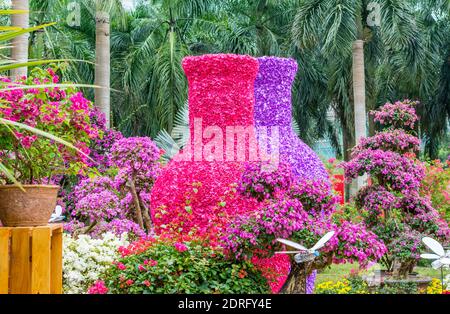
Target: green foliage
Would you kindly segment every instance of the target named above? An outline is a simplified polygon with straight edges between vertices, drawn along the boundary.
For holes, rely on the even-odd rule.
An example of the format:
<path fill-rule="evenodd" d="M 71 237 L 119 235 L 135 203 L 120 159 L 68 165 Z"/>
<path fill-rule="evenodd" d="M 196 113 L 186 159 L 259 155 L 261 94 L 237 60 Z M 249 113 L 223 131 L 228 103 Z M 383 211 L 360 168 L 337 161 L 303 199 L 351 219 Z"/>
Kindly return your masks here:
<path fill-rule="evenodd" d="M 377 289 L 377 293 L 382 294 L 417 294 L 419 293 L 417 284 L 413 282 L 404 282 L 392 283 L 388 283 L 384 282 L 386 283 L 381 287 Z"/>
<path fill-rule="evenodd" d="M 209 53 L 238 53 L 256 56 L 273 55 L 296 58 L 299 68 L 293 91 L 293 116 L 299 127 L 300 137 L 309 144 L 320 138 L 329 138 L 340 156 L 348 157 L 346 149 L 353 145 L 352 41 L 362 38 L 365 42 L 367 109 L 374 109 L 385 102 L 403 98 L 418 99 L 423 105 L 419 108 L 422 119 L 420 129 L 425 142 L 425 153 L 436 158 L 446 133 L 450 101 L 450 29 L 448 3 L 441 1 L 420 0 L 396 1 L 379 1 L 381 16 L 380 26 L 367 26 L 368 1 L 330 0 L 325 1 L 313 0 L 228 0 L 222 1 L 200 0 L 160 0 L 142 1 L 132 12 L 125 12 L 116 0 L 106 8 L 111 14 L 111 56 L 113 124 L 127 135 L 148 135 L 155 137 L 162 128 L 171 133 L 175 119 L 187 98 L 187 85 L 179 62 L 186 55 Z M 87 60 L 91 63 L 71 64 L 64 74 L 69 81 L 93 82 L 95 41 L 95 6 L 92 0 L 82 0 L 80 26 L 68 26 L 65 22 L 69 0 L 56 1 L 30 0 L 33 9 L 32 19 L 38 25 L 52 20 L 61 22 L 42 33 L 32 34 L 30 47 L 33 57 L 76 59 Z"/>
<path fill-rule="evenodd" d="M 430 197 L 433 207 L 437 209 L 449 222 L 450 220 L 450 165 L 449 167 L 450 161 L 446 161 L 446 164 L 438 160 L 433 161 L 425 162 L 426 168 L 425 177 L 422 183 L 420 191 L 421 195 L 425 196 Z"/>
<path fill-rule="evenodd" d="M 255 268 L 250 261 L 238 261 L 227 259 L 222 251 L 208 247 L 204 243 L 193 241 L 182 244 L 163 241 L 157 241 L 148 246 L 144 251 L 122 257 L 108 269 L 102 277 L 110 293 L 132 293 L 136 294 L 165 293 L 268 293 L 269 287 L 265 278 Z M 177 249 L 177 245 L 186 246 L 187 250 Z"/>

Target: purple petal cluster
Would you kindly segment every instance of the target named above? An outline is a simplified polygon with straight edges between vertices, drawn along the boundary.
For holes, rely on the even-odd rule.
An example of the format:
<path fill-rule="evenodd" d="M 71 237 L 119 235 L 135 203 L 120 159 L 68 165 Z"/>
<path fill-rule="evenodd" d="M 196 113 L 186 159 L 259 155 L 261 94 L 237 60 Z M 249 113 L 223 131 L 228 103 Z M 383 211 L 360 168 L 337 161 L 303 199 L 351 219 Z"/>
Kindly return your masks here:
<path fill-rule="evenodd" d="M 297 65 L 296 61 L 292 59 L 273 57 L 263 57 L 258 58 L 259 66 L 259 71 L 255 81 L 255 123 L 257 130 L 258 140 L 263 150 L 266 146 L 268 152 L 273 152 L 276 146 L 279 150 L 280 160 L 288 162 L 291 166 L 295 177 L 299 178 L 319 180 L 328 180 L 328 175 L 323 164 L 314 151 L 298 138 L 298 136 L 293 132 L 292 123 L 291 94 L 291 87 L 297 71 Z M 274 143 L 265 141 L 266 136 L 262 136 L 270 133 L 269 137 L 273 137 L 274 127 L 278 128 L 279 136 L 279 140 Z"/>
<path fill-rule="evenodd" d="M 369 149 L 376 150 L 378 149 L 386 151 L 395 151 L 401 153 L 415 153 L 419 152 L 420 146 L 420 140 L 416 137 L 400 129 L 396 129 L 391 131 L 380 132 L 373 136 L 368 138 L 362 138 L 359 144 L 353 148 L 352 152 L 352 156 L 356 156 L 365 150 Z"/>
<path fill-rule="evenodd" d="M 251 163 L 246 163 L 238 188 L 238 191 L 245 196 L 255 198 L 259 200 L 273 198 L 278 194 L 288 189 L 293 181 L 292 169 L 288 163 L 282 162 L 275 166 L 268 162 L 253 162 Z"/>
<path fill-rule="evenodd" d="M 417 190 L 420 186 L 421 182 L 424 178 L 425 172 L 423 165 L 410 158 L 399 154 L 395 152 L 389 151 L 367 149 L 358 154 L 351 160 L 343 165 L 345 172 L 345 176 L 347 179 L 354 179 L 367 173 L 378 180 L 379 184 L 384 185 L 389 185 L 394 191 L 404 191 Z"/>

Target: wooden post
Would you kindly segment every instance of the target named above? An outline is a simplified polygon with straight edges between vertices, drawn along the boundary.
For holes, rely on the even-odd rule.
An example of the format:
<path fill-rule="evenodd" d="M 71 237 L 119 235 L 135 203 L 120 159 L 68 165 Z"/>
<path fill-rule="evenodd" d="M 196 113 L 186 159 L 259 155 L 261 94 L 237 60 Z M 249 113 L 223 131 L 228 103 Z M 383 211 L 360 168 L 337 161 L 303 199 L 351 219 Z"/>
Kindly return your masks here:
<path fill-rule="evenodd" d="M 18 227 L 12 228 L 0 227 L 0 293 L 4 294 L 8 293 L 13 294 L 47 294 L 51 293 L 58 294 L 62 293 L 62 233 L 63 229 L 62 224 L 50 224 L 46 226 L 34 227 Z"/>

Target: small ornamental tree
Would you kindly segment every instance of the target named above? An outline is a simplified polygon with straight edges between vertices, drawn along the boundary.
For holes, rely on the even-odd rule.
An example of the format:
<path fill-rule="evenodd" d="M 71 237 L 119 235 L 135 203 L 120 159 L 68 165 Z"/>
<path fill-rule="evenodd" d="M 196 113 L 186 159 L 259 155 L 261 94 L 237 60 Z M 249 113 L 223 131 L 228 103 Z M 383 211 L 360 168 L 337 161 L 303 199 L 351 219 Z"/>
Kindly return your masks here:
<path fill-rule="evenodd" d="M 367 226 L 384 242 L 388 249 L 381 261 L 388 271 L 402 277 L 411 272 L 424 248 L 421 243 L 421 237 L 426 236 L 436 237 L 445 242 L 449 239 L 449 226 L 432 206 L 429 198 L 420 196 L 419 192 L 425 175 L 425 168 L 423 163 L 419 161 L 416 155 L 419 151 L 420 140 L 414 135 L 414 127 L 418 119 L 414 108 L 416 102 L 405 100 L 386 104 L 376 111 L 370 112 L 374 117 L 374 121 L 380 124 L 384 130 L 371 137 L 362 139 L 352 152 L 352 159 L 343 165 L 346 178 L 351 180 L 365 174 L 369 175 L 370 183 L 359 191 L 354 199 L 356 207 L 360 211 Z"/>
<path fill-rule="evenodd" d="M 119 140 L 114 143 L 111 149 L 111 163 L 119 169 L 119 171 L 115 179 L 117 188 L 123 192 L 133 203 L 135 218 L 140 227 L 148 232 L 152 231 L 153 225 L 149 212 L 150 190 L 161 170 L 161 166 L 159 162 L 160 156 L 160 150 L 152 140 L 148 137 L 133 137 L 129 138 L 124 138 Z"/>
<path fill-rule="evenodd" d="M 254 256 L 267 257 L 273 256 L 275 252 L 284 249 L 275 239 L 280 238 L 288 239 L 302 244 L 307 247 L 312 247 L 326 232 L 334 230 L 336 233 L 321 251 L 321 255 L 311 262 L 297 264 L 294 259 L 294 255 L 290 256 L 290 272 L 280 292 L 285 293 L 306 293 L 306 279 L 314 269 L 320 270 L 333 263 L 343 263 L 351 261 L 358 261 L 362 267 L 367 266 L 369 261 L 377 261 L 385 252 L 385 245 L 377 239 L 376 235 L 366 229 L 363 223 L 356 224 L 334 216 L 338 199 L 332 194 L 328 183 L 320 181 L 301 180 L 293 181 L 287 185 L 283 192 L 279 189 L 276 197 L 265 200 L 263 206 L 250 213 L 240 215 L 231 221 L 223 239 L 226 248 L 238 259 L 248 259 Z M 258 185 L 252 188 L 251 182 L 246 181 L 243 186 L 245 187 L 244 192 L 252 191 L 252 197 L 262 199 L 268 190 L 256 188 L 261 182 L 254 181 Z M 284 185 L 277 183 L 278 188 Z M 260 189 L 261 195 L 257 194 Z"/>
<path fill-rule="evenodd" d="M 111 141 L 112 145 L 102 146 L 105 152 L 109 151 L 107 159 L 100 155 L 96 157 L 105 175 L 81 179 L 67 198 L 67 206 L 72 219 L 65 229 L 79 235 L 79 233 L 88 233 L 94 236 L 100 236 L 102 232 L 110 231 L 118 235 L 125 232 L 133 236 L 142 236 L 153 232 L 153 225 L 148 208 L 150 199 L 149 194 L 154 182 L 160 171 L 160 151 L 149 137 L 136 137 L 126 138 L 114 135 L 115 140 Z"/>

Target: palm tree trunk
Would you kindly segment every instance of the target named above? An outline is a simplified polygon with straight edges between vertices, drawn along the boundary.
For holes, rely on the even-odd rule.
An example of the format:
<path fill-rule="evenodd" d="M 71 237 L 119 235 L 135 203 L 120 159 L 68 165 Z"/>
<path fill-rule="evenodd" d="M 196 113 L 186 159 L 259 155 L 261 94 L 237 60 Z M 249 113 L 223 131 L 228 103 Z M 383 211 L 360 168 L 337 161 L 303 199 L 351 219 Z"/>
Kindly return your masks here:
<path fill-rule="evenodd" d="M 355 137 L 355 141 L 357 145 L 361 138 L 366 136 L 366 116 L 365 93 L 365 81 L 364 58 L 364 44 L 363 40 L 357 40 L 353 42 L 353 91 L 354 97 Z M 360 176 L 357 180 L 357 188 L 360 189 L 365 183 L 365 178 Z"/>
<path fill-rule="evenodd" d="M 28 42 L 29 34 L 27 33 L 16 37 L 12 41 L 11 58 L 17 62 L 28 62 Z M 11 18 L 11 22 L 12 26 L 24 28 L 29 28 L 29 13 L 27 12 L 22 14 L 12 14 Z M 29 10 L 29 0 L 12 0 L 12 10 Z M 11 78 L 13 79 L 27 75 L 27 67 L 24 67 L 11 70 Z"/>
<path fill-rule="evenodd" d="M 106 117 L 106 126 L 110 128 L 110 50 L 110 28 L 109 13 L 102 11 L 98 11 L 96 14 L 96 54 L 95 77 L 95 85 L 102 87 L 95 90 L 95 104 Z"/>

